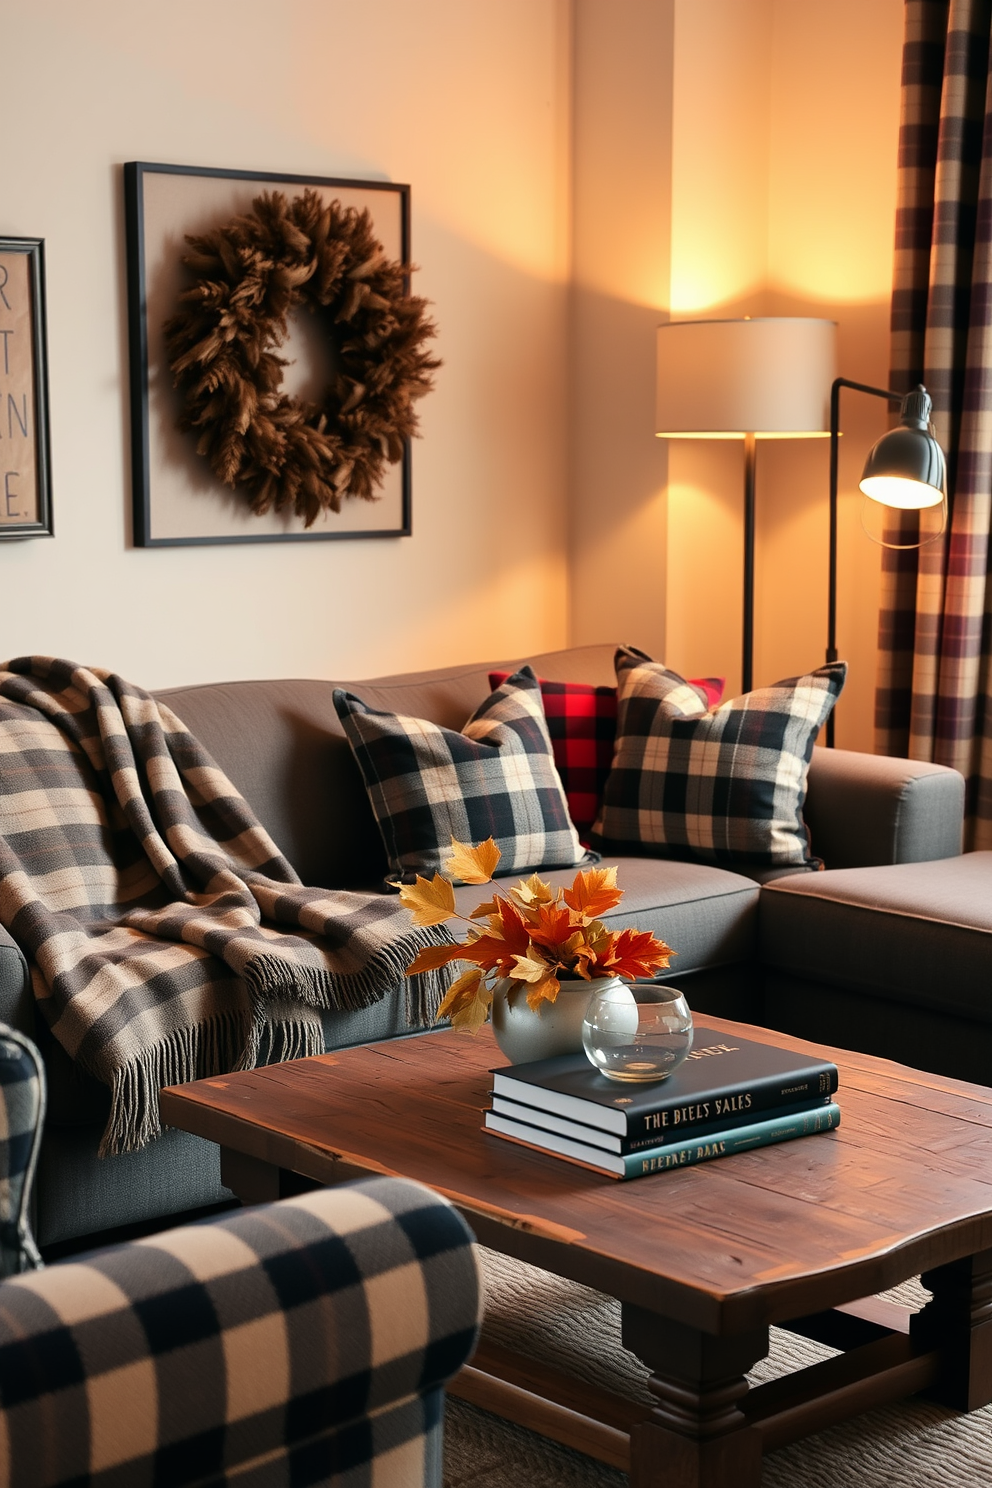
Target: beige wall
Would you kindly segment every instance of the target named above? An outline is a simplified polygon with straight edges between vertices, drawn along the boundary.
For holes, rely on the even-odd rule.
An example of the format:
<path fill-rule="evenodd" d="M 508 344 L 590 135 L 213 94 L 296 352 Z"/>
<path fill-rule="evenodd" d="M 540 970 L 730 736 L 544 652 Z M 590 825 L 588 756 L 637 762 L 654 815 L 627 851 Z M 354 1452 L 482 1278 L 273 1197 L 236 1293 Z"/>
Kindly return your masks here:
<path fill-rule="evenodd" d="M 660 656 L 665 653 L 666 523 L 664 494 L 667 450 L 653 437 L 654 331 L 668 291 L 671 179 L 672 0 L 574 0 L 573 237 L 571 351 L 571 637 L 577 643 L 625 639 Z"/>
<path fill-rule="evenodd" d="M 740 685 L 743 456 L 736 444 L 671 441 L 652 458 L 647 444 L 653 414 L 653 326 L 663 319 L 765 314 L 820 316 L 838 320 L 839 372 L 853 380 L 886 385 L 903 8 L 900 0 L 783 0 L 674 0 L 669 4 L 576 0 L 575 315 L 572 626 L 578 640 L 623 634 L 689 674 L 726 674 L 730 692 Z M 828 448 L 826 440 L 759 445 L 755 682 L 760 685 L 821 664 L 826 638 Z M 839 644 L 852 669 L 838 717 L 838 741 L 871 749 L 880 550 L 861 532 L 857 479 L 863 454 L 886 423 L 886 404 L 848 393 L 843 401 L 839 585 Z M 654 561 L 659 575 L 652 584 L 644 575 Z"/>
<path fill-rule="evenodd" d="M 569 9 L 564 0 L 383 0 L 364 6 L 333 0 L 170 0 L 169 5 L 116 0 L 35 0 L 4 11 L 4 114 L 8 127 L 0 172 L 0 234 L 43 236 L 47 249 L 55 539 L 0 543 L 0 653 L 49 652 L 109 665 L 152 687 L 218 677 L 289 675 L 358 676 L 566 642 L 564 382 L 567 256 Z M 421 405 L 423 438 L 414 447 L 414 535 L 411 539 L 138 551 L 127 546 L 129 494 L 121 163 L 129 159 L 410 181 L 417 290 L 433 300 L 444 361 L 435 392 Z"/>

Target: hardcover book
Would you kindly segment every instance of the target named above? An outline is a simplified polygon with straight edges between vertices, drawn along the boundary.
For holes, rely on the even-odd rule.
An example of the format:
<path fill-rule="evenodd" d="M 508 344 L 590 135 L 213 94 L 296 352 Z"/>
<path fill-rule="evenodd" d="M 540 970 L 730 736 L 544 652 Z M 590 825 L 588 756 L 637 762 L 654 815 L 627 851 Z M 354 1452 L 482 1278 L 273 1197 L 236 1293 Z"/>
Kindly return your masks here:
<path fill-rule="evenodd" d="M 840 1124 L 840 1109 L 834 1102 L 818 1103 L 805 1109 L 786 1114 L 778 1113 L 767 1118 L 722 1131 L 710 1131 L 663 1145 L 628 1153 L 611 1153 L 585 1143 L 580 1143 L 534 1126 L 508 1119 L 491 1111 L 486 1113 L 485 1129 L 495 1135 L 565 1159 L 621 1180 L 630 1179 L 696 1164 L 748 1150 L 834 1129 Z"/>
<path fill-rule="evenodd" d="M 755 1115 L 749 1110 L 692 1125 L 691 1127 L 671 1126 L 651 1134 L 633 1138 L 625 1138 L 589 1125 L 571 1120 L 534 1106 L 529 1106 L 493 1094 L 491 1108 L 493 1113 L 612 1153 L 626 1153 L 650 1147 L 667 1145 L 683 1139 L 689 1129 L 694 1137 L 713 1131 L 723 1131 L 748 1124 L 767 1115 L 787 1115 L 828 1104 L 829 1096 L 775 1108 Z"/>
<path fill-rule="evenodd" d="M 671 1132 L 681 1133 L 709 1123 L 734 1120 L 829 1097 L 838 1089 L 837 1067 L 828 1061 L 695 1025 L 693 1047 L 684 1062 L 666 1080 L 642 1085 L 617 1083 L 596 1071 L 583 1053 L 494 1069 L 493 1094 L 616 1135 L 633 1146 L 649 1140 L 660 1144 Z"/>

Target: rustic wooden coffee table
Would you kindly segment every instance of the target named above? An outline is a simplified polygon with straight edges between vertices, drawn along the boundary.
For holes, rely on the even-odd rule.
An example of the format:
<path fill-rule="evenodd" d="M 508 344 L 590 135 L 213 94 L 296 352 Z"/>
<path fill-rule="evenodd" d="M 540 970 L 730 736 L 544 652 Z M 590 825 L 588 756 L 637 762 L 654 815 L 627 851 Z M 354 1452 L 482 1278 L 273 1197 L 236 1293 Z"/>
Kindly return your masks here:
<path fill-rule="evenodd" d="M 992 1090 L 931 1076 L 867 1056 L 819 1049 L 775 1033 L 762 1034 L 771 1044 L 829 1054 L 840 1065 L 840 1130 L 622 1184 L 486 1134 L 480 1128 L 493 1066 L 505 1064 L 486 1028 L 477 1039 L 445 1030 L 171 1088 L 161 1098 L 166 1122 L 221 1144 L 224 1180 L 247 1203 L 375 1172 L 414 1178 L 449 1196 L 484 1244 L 614 1296 L 621 1302 L 624 1342 L 650 1367 L 653 1410 L 613 1397 L 483 1340 L 472 1364 L 452 1383 L 451 1392 L 627 1470 L 636 1488 L 752 1488 L 760 1482 L 762 1453 L 871 1407 L 920 1391 L 963 1411 L 992 1401 Z M 841 1355 L 752 1389 L 743 1375 L 767 1350 L 770 1323 L 843 1348 Z M 933 1301 L 916 1314 L 873 1296 L 922 1271 Z M 754 1036 L 750 1028 L 707 1017 L 705 1024 L 723 1035 Z"/>

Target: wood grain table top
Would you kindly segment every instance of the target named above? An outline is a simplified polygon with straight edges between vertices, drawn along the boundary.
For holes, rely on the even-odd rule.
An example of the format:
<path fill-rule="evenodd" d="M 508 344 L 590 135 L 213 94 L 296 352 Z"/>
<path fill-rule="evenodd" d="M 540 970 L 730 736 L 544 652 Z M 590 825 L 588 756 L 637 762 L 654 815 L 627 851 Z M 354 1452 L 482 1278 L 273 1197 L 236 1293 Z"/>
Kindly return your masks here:
<path fill-rule="evenodd" d="M 707 1016 L 699 1026 L 834 1059 L 840 1070 L 840 1129 L 622 1183 L 482 1131 L 494 1067 L 506 1065 L 487 1027 L 475 1038 L 449 1030 L 397 1039 L 170 1088 L 162 1093 L 163 1120 L 261 1162 L 326 1183 L 375 1172 L 419 1180 L 453 1200 L 485 1244 L 715 1334 L 779 1321 L 876 1293 L 916 1273 L 992 1248 L 992 1090 Z"/>

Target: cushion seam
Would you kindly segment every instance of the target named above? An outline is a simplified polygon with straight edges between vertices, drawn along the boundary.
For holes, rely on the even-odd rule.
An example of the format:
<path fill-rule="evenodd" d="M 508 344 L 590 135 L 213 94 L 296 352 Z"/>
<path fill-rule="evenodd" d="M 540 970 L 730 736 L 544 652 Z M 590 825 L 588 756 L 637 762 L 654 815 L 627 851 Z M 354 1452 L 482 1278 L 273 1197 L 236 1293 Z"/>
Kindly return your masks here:
<path fill-rule="evenodd" d="M 813 902 L 827 902 L 862 912 L 916 920 L 987 935 L 992 934 L 992 927 L 987 928 L 947 919 L 937 919 L 933 915 L 881 905 L 867 905 L 856 903 L 824 893 L 796 895 L 797 897 Z M 774 884 L 761 887 L 772 889 Z"/>

